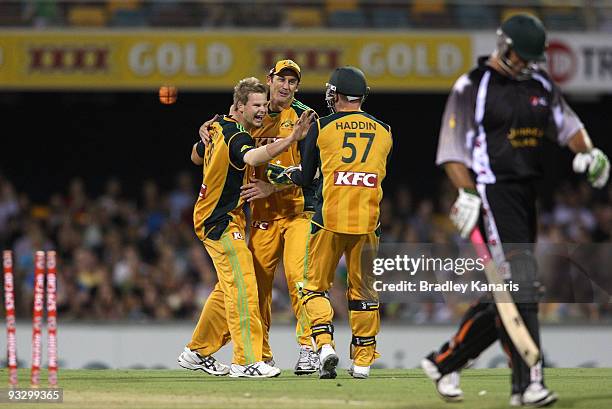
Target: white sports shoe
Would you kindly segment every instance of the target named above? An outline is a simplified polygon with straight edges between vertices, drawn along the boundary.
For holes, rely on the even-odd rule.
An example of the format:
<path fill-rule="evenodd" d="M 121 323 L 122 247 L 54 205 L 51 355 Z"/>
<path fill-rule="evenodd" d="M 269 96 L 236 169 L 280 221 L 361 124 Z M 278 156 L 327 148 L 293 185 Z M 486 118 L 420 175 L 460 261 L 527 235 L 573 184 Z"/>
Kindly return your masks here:
<path fill-rule="evenodd" d="M 370 366 L 360 366 L 352 364 L 348 370 L 349 376 L 350 374 L 353 378 L 360 379 L 365 379 L 369 377 L 370 370 Z"/>
<path fill-rule="evenodd" d="M 273 358 L 270 359 L 265 361 L 264 362 L 264 363 L 272 367 L 278 368 L 279 370 L 281 369 L 277 367 Z"/>
<path fill-rule="evenodd" d="M 299 376 L 300 375 L 311 374 L 317 371 L 319 367 L 319 358 L 315 351 L 309 346 L 305 345 L 301 345 L 299 352 L 299 357 L 295 367 L 294 373 Z"/>
<path fill-rule="evenodd" d="M 227 375 L 230 371 L 229 366 L 218 361 L 211 355 L 207 356 L 203 356 L 196 352 L 192 351 L 187 347 L 185 347 L 183 352 L 179 356 L 177 360 L 180 366 L 186 369 L 193 370 L 201 370 L 209 374 L 217 376 L 222 376 Z"/>
<path fill-rule="evenodd" d="M 241 365 L 232 363 L 230 368 L 229 375 L 231 377 L 261 378 L 267 378 L 276 377 L 280 375 L 281 371 L 278 367 L 271 366 L 266 363 L 262 361 L 259 361 L 254 363 L 246 365 Z"/>
<path fill-rule="evenodd" d="M 512 407 L 518 407 L 522 406 L 521 394 L 519 393 L 514 393 L 516 394 L 512 394 L 510 398 L 509 405 Z"/>
<path fill-rule="evenodd" d="M 522 395 L 521 400 L 521 404 L 524 406 L 539 407 L 543 407 L 548 406 L 553 404 L 557 401 L 558 397 L 554 392 L 547 389 L 541 383 L 537 382 L 532 382 L 527 388 Z"/>
<path fill-rule="evenodd" d="M 320 365 L 319 369 L 320 379 L 335 379 L 337 375 L 336 370 L 337 364 L 338 366 L 339 359 L 333 347 L 329 344 L 324 344 L 319 351 L 319 357 Z"/>
<path fill-rule="evenodd" d="M 442 376 L 437 367 L 431 360 L 426 358 L 421 361 L 421 367 L 425 373 L 435 384 L 436 390 L 443 400 L 450 402 L 458 402 L 463 400 L 463 392 L 459 386 L 460 378 L 458 372 L 453 372 Z"/>

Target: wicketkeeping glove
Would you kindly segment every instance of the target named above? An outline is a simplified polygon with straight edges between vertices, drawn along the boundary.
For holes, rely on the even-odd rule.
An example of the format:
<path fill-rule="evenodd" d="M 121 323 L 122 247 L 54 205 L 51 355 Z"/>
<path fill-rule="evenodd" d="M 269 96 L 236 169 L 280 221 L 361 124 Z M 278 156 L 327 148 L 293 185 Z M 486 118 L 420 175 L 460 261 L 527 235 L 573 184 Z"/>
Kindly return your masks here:
<path fill-rule="evenodd" d="M 280 165 L 269 163 L 266 169 L 266 175 L 270 183 L 274 185 L 288 185 L 293 184 L 289 176 L 290 173 L 301 168 L 300 166 L 291 166 L 287 167 Z"/>
<path fill-rule="evenodd" d="M 587 179 L 592 186 L 596 188 L 601 188 L 606 185 L 609 177 L 610 169 L 610 163 L 608 157 L 600 150 L 594 147 L 592 150 L 586 153 L 578 153 L 573 160 L 573 170 L 577 173 L 582 173 L 587 172 Z"/>
<path fill-rule="evenodd" d="M 477 191 L 472 189 L 465 189 L 461 188 L 459 191 L 459 196 L 452 206 L 450 214 L 450 219 L 460 233 L 461 237 L 466 238 L 468 237 L 476 225 L 481 211 L 482 200 L 479 196 Z"/>

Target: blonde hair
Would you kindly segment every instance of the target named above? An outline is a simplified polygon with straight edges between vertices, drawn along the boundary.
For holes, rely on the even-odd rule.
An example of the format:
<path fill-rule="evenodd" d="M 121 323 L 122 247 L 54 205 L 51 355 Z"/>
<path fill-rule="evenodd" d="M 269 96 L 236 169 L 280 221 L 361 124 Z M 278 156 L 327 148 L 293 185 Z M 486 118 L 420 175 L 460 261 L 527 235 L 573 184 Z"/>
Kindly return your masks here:
<path fill-rule="evenodd" d="M 240 80 L 234 88 L 233 99 L 235 108 L 239 102 L 244 105 L 247 103 L 250 94 L 255 93 L 260 93 L 267 94 L 267 89 L 266 85 L 262 84 L 257 78 L 253 77 L 249 77 Z"/>

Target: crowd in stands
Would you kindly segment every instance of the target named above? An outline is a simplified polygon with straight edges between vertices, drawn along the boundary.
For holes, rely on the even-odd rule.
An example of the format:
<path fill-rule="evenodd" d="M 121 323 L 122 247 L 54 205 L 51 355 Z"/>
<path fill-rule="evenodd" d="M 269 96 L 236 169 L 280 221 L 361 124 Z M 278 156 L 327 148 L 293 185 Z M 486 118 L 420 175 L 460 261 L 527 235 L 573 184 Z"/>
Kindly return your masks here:
<path fill-rule="evenodd" d="M 133 198 L 123 191 L 121 180 L 109 179 L 102 195 L 91 197 L 82 178 L 72 180 L 66 190 L 52 195 L 46 203 L 32 203 L 26 194 L 17 191 L 11 181 L 0 174 L 0 243 L 3 249 L 13 249 L 15 263 L 17 316 L 23 318 L 30 316 L 32 307 L 33 255 L 36 250 L 56 249 L 58 253 L 58 305 L 60 320 L 197 320 L 203 303 L 217 281 L 215 270 L 203 247 L 193 233 L 192 211 L 199 184 L 186 172 L 178 175 L 173 191 L 162 191 L 154 180 L 145 181 Z M 381 205 L 382 243 L 448 243 L 460 240 L 446 216 L 456 193 L 448 184 L 443 184 L 437 197 L 414 199 L 415 192 L 404 186 L 389 188 Z M 612 186 L 595 198 L 589 186 L 583 183 L 577 186 L 565 185 L 557 191 L 555 204 L 550 210 L 541 212 L 539 241 L 546 243 L 573 243 L 610 242 L 612 235 Z M 385 303 L 382 313 L 385 320 L 420 323 L 445 323 L 457 320 L 468 304 L 418 303 Z M 545 304 L 542 309 L 543 319 L 550 321 L 598 322 L 612 319 L 612 304 L 605 302 L 576 304 L 567 303 Z M 273 297 L 274 322 L 288 322 L 292 314 L 281 266 L 276 275 Z M 338 320 L 346 319 L 346 269 L 341 262 L 331 296 Z"/>
<path fill-rule="evenodd" d="M 513 1 L 441 0 L 317 0 L 313 1 L 295 0 L 288 1 L 268 0 L 192 0 L 188 1 L 168 0 L 116 0 L 94 1 L 44 0 L 5 0 L 0 3 L 0 26 L 66 27 L 164 27 L 241 28 L 248 27 L 293 29 L 306 28 L 360 28 L 393 29 L 428 28 L 489 29 L 497 27 L 505 18 L 514 13 L 525 11 L 539 15 L 548 29 L 574 31 L 591 30 L 612 31 L 612 6 L 609 2 L 594 0 L 517 0 Z"/>

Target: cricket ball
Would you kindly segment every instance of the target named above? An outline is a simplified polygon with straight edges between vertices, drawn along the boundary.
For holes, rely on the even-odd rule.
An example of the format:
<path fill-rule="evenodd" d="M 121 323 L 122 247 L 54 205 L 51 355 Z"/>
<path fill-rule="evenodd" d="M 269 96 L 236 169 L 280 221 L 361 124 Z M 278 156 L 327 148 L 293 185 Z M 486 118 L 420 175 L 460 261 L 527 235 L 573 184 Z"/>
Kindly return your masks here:
<path fill-rule="evenodd" d="M 159 99 L 161 103 L 167 105 L 175 103 L 177 99 L 178 90 L 175 86 L 167 85 L 162 85 L 159 90 Z"/>

